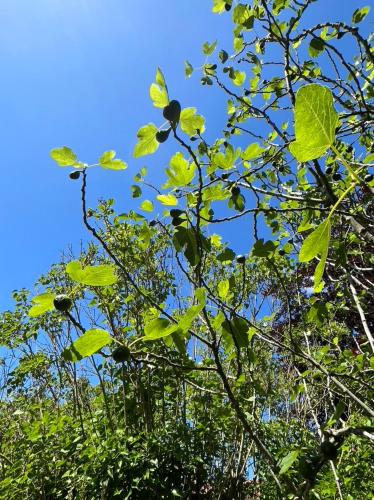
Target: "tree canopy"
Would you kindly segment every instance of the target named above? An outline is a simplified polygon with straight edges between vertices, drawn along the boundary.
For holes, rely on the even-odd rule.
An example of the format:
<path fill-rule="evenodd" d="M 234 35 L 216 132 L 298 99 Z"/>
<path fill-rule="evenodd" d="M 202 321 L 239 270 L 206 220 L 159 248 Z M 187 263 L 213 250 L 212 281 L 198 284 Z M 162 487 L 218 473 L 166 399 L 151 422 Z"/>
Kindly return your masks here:
<path fill-rule="evenodd" d="M 2 498 L 143 499 L 147 498 L 278 499 L 373 499 L 374 492 L 373 470 L 374 278 L 374 147 L 372 138 L 374 51 L 360 29 L 367 21 L 369 7 L 353 8 L 351 24 L 323 19 L 323 2 L 312 0 L 254 0 L 249 4 L 228 0 L 212 0 L 212 14 L 225 16 L 233 34 L 233 47 L 219 47 L 215 40 L 202 44 L 202 61 L 185 63 L 185 77 L 221 91 L 218 105 L 228 114 L 217 138 L 209 140 L 209 123 L 195 107 L 183 107 L 178 100 L 178 89 L 168 87 L 167 76 L 157 67 L 149 89 L 150 103 L 159 110 L 159 122 L 142 125 L 134 139 L 133 158 L 155 155 L 167 140 L 174 148 L 160 185 L 150 184 L 146 166 L 133 177 L 132 205 L 126 213 L 118 213 L 114 199 L 102 199 L 94 209 L 86 205 L 92 167 L 115 171 L 113 175 L 128 176 L 132 159 L 120 160 L 112 150 L 103 152 L 96 164 L 88 164 L 68 146 L 58 146 L 49 153 L 58 166 L 72 170 L 67 176 L 77 185 L 82 221 L 92 240 L 77 256 L 68 250 L 37 282 L 34 289 L 14 291 L 15 308 L 0 315 L 0 340 L 4 350 L 1 366 L 0 494 Z M 248 253 L 237 256 L 225 235 L 236 232 L 248 243 Z M 308 8 L 320 2 L 321 18 L 317 25 L 307 24 Z M 356 52 L 353 58 L 345 56 L 347 45 Z"/>

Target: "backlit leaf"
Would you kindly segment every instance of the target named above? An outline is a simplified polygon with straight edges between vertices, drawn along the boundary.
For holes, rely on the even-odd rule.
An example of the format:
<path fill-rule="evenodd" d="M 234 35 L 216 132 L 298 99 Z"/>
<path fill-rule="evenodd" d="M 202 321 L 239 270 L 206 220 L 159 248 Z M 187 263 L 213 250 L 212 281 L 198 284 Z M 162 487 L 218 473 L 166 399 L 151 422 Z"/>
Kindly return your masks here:
<path fill-rule="evenodd" d="M 83 335 L 76 340 L 66 349 L 62 353 L 63 358 L 67 361 L 75 362 L 92 355 L 99 351 L 99 350 L 112 342 L 112 340 L 108 332 L 104 330 L 98 329 L 92 329 L 86 331 Z"/>
<path fill-rule="evenodd" d="M 107 286 L 116 283 L 117 278 L 114 272 L 114 266 L 110 265 L 106 265 L 88 266 L 82 268 L 80 261 L 73 261 L 66 265 L 66 271 L 69 276 L 72 280 L 85 285 L 92 286 Z"/>
<path fill-rule="evenodd" d="M 338 121 L 338 116 L 333 107 L 333 99 L 331 91 L 327 88 L 316 84 L 311 84 L 300 88 L 296 95 L 295 112 L 295 132 L 296 140 L 290 144 L 289 148 L 294 157 L 300 162 L 304 162 L 318 158 L 325 153 L 328 148 L 332 145 L 335 139 L 335 131 Z"/>

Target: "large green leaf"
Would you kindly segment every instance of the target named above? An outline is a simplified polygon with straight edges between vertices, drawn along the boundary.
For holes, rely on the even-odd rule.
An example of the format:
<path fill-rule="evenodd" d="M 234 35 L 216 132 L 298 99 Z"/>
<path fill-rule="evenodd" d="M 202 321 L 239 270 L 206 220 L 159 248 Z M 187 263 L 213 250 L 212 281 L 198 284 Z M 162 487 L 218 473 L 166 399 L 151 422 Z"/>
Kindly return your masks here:
<path fill-rule="evenodd" d="M 112 342 L 112 340 L 108 332 L 104 330 L 98 329 L 92 329 L 86 331 L 83 335 L 76 340 L 67 348 L 62 352 L 62 355 L 65 360 L 75 362 L 92 355 L 99 351 L 102 348 Z"/>
<path fill-rule="evenodd" d="M 166 206 L 176 206 L 178 205 L 178 201 L 176 197 L 175 196 L 171 194 L 166 194 L 168 195 L 157 195 L 156 198 L 159 202 Z"/>
<path fill-rule="evenodd" d="M 289 453 L 281 460 L 280 464 L 281 468 L 279 472 L 279 474 L 283 474 L 287 472 L 288 470 L 298 458 L 300 451 L 298 450 L 294 450 Z"/>
<path fill-rule="evenodd" d="M 168 177 L 168 180 L 164 187 L 166 188 L 171 187 L 184 187 L 188 185 L 193 179 L 195 174 L 195 167 L 194 163 L 190 163 L 184 158 L 182 153 L 178 152 L 171 158 L 169 165 L 171 165 L 166 169 L 166 173 Z"/>
<path fill-rule="evenodd" d="M 197 133 L 197 129 L 201 133 L 203 133 L 205 129 L 204 125 L 205 121 L 203 117 L 196 114 L 196 108 L 186 108 L 182 109 L 180 116 L 180 126 L 182 131 L 191 137 Z"/>
<path fill-rule="evenodd" d="M 222 325 L 222 331 L 223 335 L 226 345 L 233 345 L 233 337 L 236 341 L 236 344 L 240 347 L 247 347 L 249 343 L 249 339 L 248 335 L 249 327 L 246 321 L 242 318 L 236 317 L 230 320 L 225 320 Z"/>
<path fill-rule="evenodd" d="M 127 166 L 125 162 L 119 159 L 115 159 L 116 153 L 116 152 L 112 150 L 110 150 L 103 153 L 98 162 L 101 167 L 105 169 L 116 170 L 123 170 L 127 168 Z"/>
<path fill-rule="evenodd" d="M 331 91 L 327 88 L 316 84 L 312 84 L 301 87 L 297 92 L 294 112 L 295 116 L 295 134 L 296 140 L 290 144 L 289 148 L 294 157 L 300 162 L 304 162 L 318 158 L 325 153 L 328 148 L 332 145 L 335 139 L 335 131 L 338 121 L 338 116 L 333 107 L 333 99 Z"/>
<path fill-rule="evenodd" d="M 158 149 L 159 145 L 158 141 L 156 139 L 157 127 L 153 123 L 149 123 L 138 130 L 137 135 L 138 141 L 134 148 L 133 152 L 133 156 L 136 158 L 146 155 L 152 154 Z"/>
<path fill-rule="evenodd" d="M 80 261 L 73 261 L 66 265 L 66 271 L 70 278 L 75 281 L 82 284 L 90 286 L 107 286 L 116 283 L 117 278 L 114 272 L 114 266 L 110 265 L 87 266 L 82 268 Z"/>
<path fill-rule="evenodd" d="M 205 293 L 205 289 L 201 288 L 195 289 L 195 297 L 197 301 L 197 305 L 191 306 L 184 315 L 179 318 L 178 323 L 178 328 L 185 332 L 191 327 L 192 323 L 202 310 L 204 308 L 206 300 Z"/>
<path fill-rule="evenodd" d="M 63 146 L 64 147 L 56 148 L 52 149 L 50 153 L 51 158 L 60 166 L 70 166 L 70 167 L 78 165 L 78 160 L 75 154 L 69 147 Z"/>
<path fill-rule="evenodd" d="M 159 67 L 156 71 L 155 83 L 152 83 L 149 90 L 150 97 L 152 101 L 154 106 L 158 108 L 164 108 L 169 102 L 168 92 L 164 77 Z"/>
<path fill-rule="evenodd" d="M 48 311 L 54 310 L 54 306 L 53 302 L 55 295 L 51 293 L 44 293 L 34 297 L 31 301 L 34 305 L 29 309 L 28 316 L 33 318 L 41 315 Z"/>
<path fill-rule="evenodd" d="M 166 337 L 170 335 L 178 329 L 178 324 L 174 323 L 170 323 L 172 322 L 166 318 L 156 318 L 150 322 L 145 325 L 144 333 L 145 337 L 144 340 L 150 341 L 157 340 L 161 338 Z"/>
<path fill-rule="evenodd" d="M 331 226 L 330 219 L 326 219 L 305 239 L 299 253 L 299 262 L 307 262 L 311 260 L 319 254 L 325 253 L 326 246 L 328 249 L 330 238 L 330 234 Z"/>

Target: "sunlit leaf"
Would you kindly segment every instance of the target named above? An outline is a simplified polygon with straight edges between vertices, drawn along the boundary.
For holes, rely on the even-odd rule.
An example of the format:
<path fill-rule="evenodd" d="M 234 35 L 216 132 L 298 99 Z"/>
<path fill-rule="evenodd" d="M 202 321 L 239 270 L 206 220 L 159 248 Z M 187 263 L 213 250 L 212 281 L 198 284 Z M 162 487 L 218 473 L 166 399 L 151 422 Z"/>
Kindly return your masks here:
<path fill-rule="evenodd" d="M 199 130 L 199 133 L 203 133 L 205 129 L 204 125 L 205 121 L 203 117 L 196 114 L 196 108 L 186 108 L 182 109 L 180 116 L 180 126 L 182 131 L 188 135 L 191 136 L 195 135 Z"/>
<path fill-rule="evenodd" d="M 300 88 L 296 95 L 295 112 L 295 133 L 296 139 L 289 147 L 290 151 L 299 162 L 305 162 L 319 157 L 325 153 L 328 148 L 332 145 L 335 139 L 335 131 L 338 121 L 338 116 L 333 107 L 333 99 L 331 91 L 327 88 L 316 84 L 311 84 Z"/>
<path fill-rule="evenodd" d="M 159 143 L 156 139 L 157 127 L 153 123 L 149 123 L 138 130 L 137 134 L 138 142 L 135 146 L 133 152 L 133 156 L 136 158 L 147 155 L 152 154 L 158 149 Z"/>
<path fill-rule="evenodd" d="M 55 295 L 51 293 L 44 293 L 34 297 L 31 301 L 34 305 L 29 309 L 28 316 L 33 318 L 41 315 L 48 311 L 54 310 L 54 306 L 53 302 Z"/>
<path fill-rule="evenodd" d="M 115 268 L 111 265 L 107 265 L 87 266 L 82 268 L 80 261 L 73 261 L 66 265 L 66 271 L 69 276 L 72 280 L 85 285 L 92 286 L 106 286 L 111 285 L 117 282 L 117 278 L 114 272 Z"/>
<path fill-rule="evenodd" d="M 60 166 L 71 166 L 69 167 L 75 166 L 78 162 L 78 160 L 75 154 L 69 147 L 63 146 L 64 147 L 56 148 L 52 149 L 50 153 L 51 158 Z"/>
<path fill-rule="evenodd" d="M 112 340 L 108 332 L 104 330 L 98 329 L 92 329 L 86 331 L 83 335 L 73 342 L 69 347 L 65 349 L 62 353 L 63 358 L 67 361 L 76 362 L 86 357 L 90 356 L 94 354 L 104 347 L 112 342 Z"/>

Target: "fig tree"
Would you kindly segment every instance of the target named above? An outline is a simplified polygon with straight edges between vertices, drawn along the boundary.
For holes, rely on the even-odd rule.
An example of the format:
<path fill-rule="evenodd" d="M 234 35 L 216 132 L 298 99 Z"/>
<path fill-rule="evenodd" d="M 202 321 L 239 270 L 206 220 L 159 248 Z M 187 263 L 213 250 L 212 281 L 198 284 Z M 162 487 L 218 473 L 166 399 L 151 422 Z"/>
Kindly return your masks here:
<path fill-rule="evenodd" d="M 60 294 L 55 297 L 53 302 L 55 309 L 61 312 L 66 312 L 70 310 L 73 304 L 72 300 L 68 296 L 64 294 Z"/>

